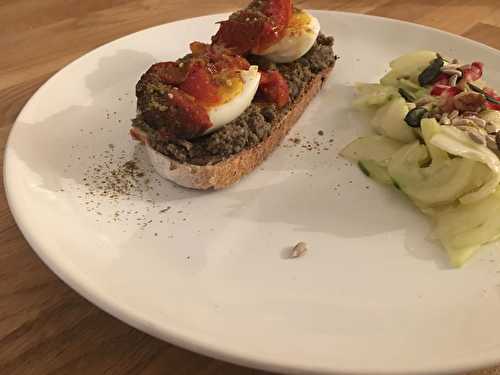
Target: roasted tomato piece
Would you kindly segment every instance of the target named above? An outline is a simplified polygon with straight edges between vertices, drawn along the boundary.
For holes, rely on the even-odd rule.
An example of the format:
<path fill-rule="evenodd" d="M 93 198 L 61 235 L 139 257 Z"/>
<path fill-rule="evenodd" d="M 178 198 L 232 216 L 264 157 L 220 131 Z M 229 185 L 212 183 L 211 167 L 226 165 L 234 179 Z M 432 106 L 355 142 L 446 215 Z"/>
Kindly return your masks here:
<path fill-rule="evenodd" d="M 290 20 L 292 13 L 292 0 L 254 0 L 246 9 L 233 13 L 227 21 L 222 21 L 218 32 L 212 39 L 212 44 L 219 44 L 231 49 L 238 54 L 245 54 L 251 51 L 256 52 L 264 50 L 272 45 L 282 38 Z"/>
<path fill-rule="evenodd" d="M 220 98 L 218 94 L 218 88 L 212 80 L 211 76 L 202 62 L 198 62 L 193 64 L 192 64 L 189 72 L 186 78 L 179 86 L 180 89 L 189 94 L 199 101 L 204 105 L 210 106 L 219 102 Z"/>
<path fill-rule="evenodd" d="M 220 22 L 220 27 L 216 35 L 212 37 L 212 43 L 215 45 L 221 45 L 232 50 L 235 54 L 246 54 L 259 44 L 260 38 L 264 32 L 264 28 L 267 22 L 267 18 L 263 14 L 244 10 L 233 14 L 229 20 Z"/>
<path fill-rule="evenodd" d="M 259 45 L 254 48 L 254 52 L 258 52 L 260 50 L 264 50 L 272 45 L 282 38 L 292 16 L 293 9 L 292 8 L 292 0 L 268 0 L 265 5 L 263 11 L 272 21 L 272 28 L 265 27 L 261 36 L 259 43 Z"/>
<path fill-rule="evenodd" d="M 181 90 L 174 89 L 161 97 L 153 98 L 154 102 L 142 111 L 142 115 L 146 123 L 156 129 L 161 138 L 166 139 L 190 139 L 203 134 L 212 124 L 205 108 L 192 97 Z"/>
<path fill-rule="evenodd" d="M 470 68 L 463 69 L 463 75 L 465 79 L 469 82 L 472 82 L 478 80 L 482 77 L 483 73 L 484 64 L 480 62 L 473 62 L 470 66 Z"/>
<path fill-rule="evenodd" d="M 268 101 L 276 104 L 280 108 L 286 105 L 289 101 L 289 90 L 288 85 L 284 77 L 277 71 L 273 70 L 274 71 L 261 72 L 261 78 L 259 86 L 259 91 L 264 98 Z"/>

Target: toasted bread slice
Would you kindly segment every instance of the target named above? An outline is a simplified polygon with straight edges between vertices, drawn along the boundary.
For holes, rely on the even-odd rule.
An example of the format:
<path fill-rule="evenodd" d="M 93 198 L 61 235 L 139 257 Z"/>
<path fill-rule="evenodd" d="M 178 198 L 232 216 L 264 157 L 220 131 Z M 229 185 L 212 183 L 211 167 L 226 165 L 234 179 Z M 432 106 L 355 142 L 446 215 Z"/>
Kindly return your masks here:
<path fill-rule="evenodd" d="M 247 148 L 214 164 L 201 166 L 177 161 L 158 152 L 148 145 L 146 133 L 137 128 L 132 128 L 130 131 L 132 136 L 146 145 L 148 155 L 155 170 L 163 177 L 185 187 L 204 190 L 211 189 L 221 189 L 229 186 L 237 182 L 245 175 L 250 173 L 266 159 L 279 145 L 302 114 L 312 99 L 316 96 L 332 69 L 332 66 L 318 73 L 307 85 L 288 113 L 280 119 L 278 123 L 273 125 L 270 136 L 253 147 Z"/>

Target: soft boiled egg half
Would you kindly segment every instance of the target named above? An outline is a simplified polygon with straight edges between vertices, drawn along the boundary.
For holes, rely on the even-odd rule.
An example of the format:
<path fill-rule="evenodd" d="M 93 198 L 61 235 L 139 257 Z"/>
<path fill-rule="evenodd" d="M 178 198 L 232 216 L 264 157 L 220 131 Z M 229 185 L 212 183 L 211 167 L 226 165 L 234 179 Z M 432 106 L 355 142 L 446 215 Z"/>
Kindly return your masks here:
<path fill-rule="evenodd" d="M 223 78 L 219 91 L 222 100 L 219 104 L 207 108 L 208 115 L 213 125 L 204 133 L 207 134 L 216 130 L 234 120 L 242 114 L 250 105 L 258 89 L 261 75 L 258 71 L 258 66 L 253 65 L 247 70 L 241 70 L 236 72 L 229 77 Z"/>
<path fill-rule="evenodd" d="M 282 39 L 265 50 L 257 54 L 264 56 L 270 60 L 277 63 L 286 63 L 294 61 L 301 57 L 308 52 L 313 45 L 320 31 L 320 24 L 317 18 L 304 10 L 294 8 L 292 16 Z"/>

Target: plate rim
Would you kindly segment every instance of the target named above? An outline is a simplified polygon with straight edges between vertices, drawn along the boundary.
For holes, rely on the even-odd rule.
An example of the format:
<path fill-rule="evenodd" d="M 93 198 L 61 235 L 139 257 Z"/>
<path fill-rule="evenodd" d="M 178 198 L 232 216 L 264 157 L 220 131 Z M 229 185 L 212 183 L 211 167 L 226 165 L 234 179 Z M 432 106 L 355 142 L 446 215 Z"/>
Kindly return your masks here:
<path fill-rule="evenodd" d="M 500 345 L 496 355 L 488 354 L 481 360 L 458 361 L 454 364 L 431 368 L 421 367 L 417 369 L 399 368 L 395 367 L 388 370 L 383 368 L 367 370 L 353 367 L 345 368 L 336 368 L 300 365 L 295 366 L 232 348 L 230 346 L 218 344 L 217 340 L 202 340 L 175 326 L 156 325 L 143 314 L 127 307 L 114 300 L 112 296 L 107 296 L 84 277 L 77 277 L 58 263 L 56 258 L 49 256 L 43 245 L 39 243 L 20 209 L 16 208 L 18 199 L 12 191 L 12 176 L 13 172 L 9 172 L 11 161 L 11 152 L 14 135 L 17 124 L 32 104 L 43 92 L 50 83 L 57 79 L 62 72 L 71 66 L 115 44 L 141 33 L 159 29 L 168 25 L 190 21 L 202 22 L 206 19 L 216 17 L 222 18 L 230 14 L 226 12 L 193 17 L 183 18 L 136 31 L 102 44 L 77 57 L 57 71 L 38 88 L 26 102 L 13 123 L 9 132 L 5 146 L 3 167 L 4 187 L 8 208 L 22 234 L 34 252 L 57 277 L 86 300 L 124 323 L 163 341 L 193 352 L 230 363 L 273 372 L 288 373 L 332 374 L 360 375 L 377 374 L 397 374 L 401 373 L 419 375 L 448 374 L 466 371 L 472 371 L 500 364 Z M 447 35 L 486 50 L 500 57 L 500 50 L 463 36 L 429 26 L 382 16 L 334 10 L 312 9 L 313 14 L 335 14 L 342 16 L 374 19 L 378 22 L 398 24 Z"/>

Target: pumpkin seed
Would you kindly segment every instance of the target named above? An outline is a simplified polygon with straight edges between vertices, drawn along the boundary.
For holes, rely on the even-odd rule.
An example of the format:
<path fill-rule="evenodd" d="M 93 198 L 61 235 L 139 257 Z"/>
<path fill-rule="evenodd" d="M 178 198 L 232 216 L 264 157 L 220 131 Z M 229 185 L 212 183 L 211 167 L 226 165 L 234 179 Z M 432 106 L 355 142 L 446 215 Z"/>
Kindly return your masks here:
<path fill-rule="evenodd" d="M 423 118 L 427 115 L 429 111 L 426 109 L 422 107 L 416 107 L 408 112 L 404 119 L 408 126 L 415 128 L 416 128 L 420 127 L 420 123 Z"/>
<path fill-rule="evenodd" d="M 416 98 L 413 94 L 402 88 L 399 88 L 398 92 L 406 101 L 410 102 L 414 102 L 416 99 Z"/>
<path fill-rule="evenodd" d="M 484 92 L 484 90 L 483 90 L 477 86 L 474 85 L 470 83 L 468 83 L 468 85 L 472 90 L 481 94 L 486 98 L 486 100 L 494 104 L 500 105 L 500 101 L 497 100 Z"/>
<path fill-rule="evenodd" d="M 428 67 L 422 71 L 418 77 L 419 84 L 423 87 L 433 83 L 439 75 L 444 64 L 444 60 L 440 57 L 434 59 Z"/>

